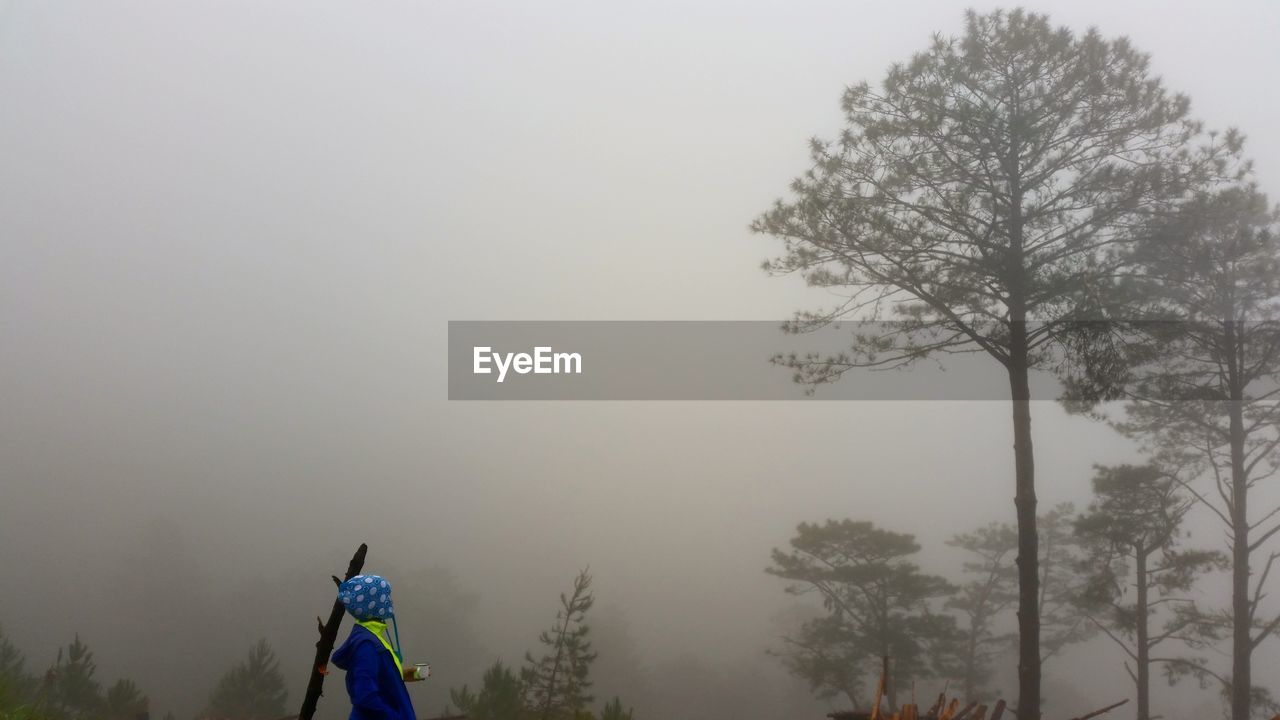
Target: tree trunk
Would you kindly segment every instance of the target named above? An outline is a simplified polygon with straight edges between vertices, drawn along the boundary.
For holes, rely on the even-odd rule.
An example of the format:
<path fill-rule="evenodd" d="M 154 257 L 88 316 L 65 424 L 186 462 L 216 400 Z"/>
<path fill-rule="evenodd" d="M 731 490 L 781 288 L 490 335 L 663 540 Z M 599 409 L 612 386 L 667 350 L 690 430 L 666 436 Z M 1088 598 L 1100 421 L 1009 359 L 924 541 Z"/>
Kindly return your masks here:
<path fill-rule="evenodd" d="M 1137 720 L 1150 720 L 1149 683 L 1150 657 L 1148 618 L 1149 607 L 1148 596 L 1147 571 L 1148 550 L 1139 544 L 1136 548 L 1136 581 L 1137 587 L 1136 612 L 1137 669 L 1136 674 L 1137 696 Z"/>
<path fill-rule="evenodd" d="M 1019 598 L 1017 615 L 1019 631 L 1019 660 L 1018 664 L 1019 692 L 1017 714 L 1018 720 L 1040 720 L 1040 664 L 1039 567 L 1033 449 L 1032 445 L 1026 321 L 1015 313 L 1011 325 L 1009 375 L 1012 399 L 1016 485 L 1015 504 L 1017 517 Z"/>
<path fill-rule="evenodd" d="M 1010 324 L 1009 351 L 1007 365 L 1011 391 L 1015 462 L 1015 501 L 1018 537 L 1018 554 L 1019 600 L 1017 613 L 1019 629 L 1019 699 L 1016 713 L 1019 720 L 1040 720 L 1041 676 L 1038 539 L 1030 406 L 1026 279 L 1022 180 L 1020 163 L 1021 139 L 1017 130 L 1021 99 L 1015 88 L 1011 109 L 1009 152 L 1004 162 L 1009 181 L 1009 205 L 1008 308 Z"/>
<path fill-rule="evenodd" d="M 1232 603 L 1233 625 L 1232 658 L 1232 720 L 1249 720 L 1251 713 L 1251 653 L 1252 649 L 1249 586 L 1249 528 L 1247 518 L 1247 477 L 1244 456 L 1243 402 L 1235 399 L 1229 403 L 1232 483 Z"/>
<path fill-rule="evenodd" d="M 971 627 L 967 643 L 963 684 L 963 697 L 972 698 L 976 695 L 977 675 L 977 645 L 978 633 L 975 621 L 970 620 L 974 627 Z"/>
<path fill-rule="evenodd" d="M 897 682 L 890 670 L 890 665 L 891 659 L 889 647 L 887 643 L 882 643 L 882 659 L 883 657 L 882 675 L 885 688 L 885 696 L 888 703 L 888 708 L 890 715 L 899 707 L 897 703 Z"/>
<path fill-rule="evenodd" d="M 1249 720 L 1251 715 L 1251 622 L 1249 588 L 1249 529 L 1247 509 L 1248 476 L 1245 464 L 1243 406 L 1244 382 L 1241 371 L 1242 342 L 1236 322 L 1229 318 L 1224 324 L 1224 345 L 1227 367 L 1229 431 L 1231 472 L 1232 588 L 1232 608 L 1233 624 L 1232 655 L 1231 720 Z"/>
<path fill-rule="evenodd" d="M 556 642 L 556 654 L 547 685 L 545 702 L 542 709 L 541 720 L 549 720 L 552 712 L 557 688 L 557 681 L 565 649 L 565 639 L 571 619 L 572 614 L 566 606 L 562 623 L 558 631 Z M 574 600 L 579 596 L 575 591 Z"/>

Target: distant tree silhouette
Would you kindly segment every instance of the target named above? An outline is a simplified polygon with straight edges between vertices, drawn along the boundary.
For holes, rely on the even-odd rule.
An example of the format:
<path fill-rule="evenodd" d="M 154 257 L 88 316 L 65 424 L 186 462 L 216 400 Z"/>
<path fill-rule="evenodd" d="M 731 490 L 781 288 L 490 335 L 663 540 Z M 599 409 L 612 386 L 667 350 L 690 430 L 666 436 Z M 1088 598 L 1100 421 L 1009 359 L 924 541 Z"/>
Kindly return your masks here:
<path fill-rule="evenodd" d="M 120 679 L 107 690 L 104 697 L 102 714 L 103 720 L 135 720 L 148 710 L 148 700 L 139 687 L 132 680 Z"/>
<path fill-rule="evenodd" d="M 10 641 L 0 627 L 0 717 L 6 717 L 17 712 L 28 705 L 32 701 L 36 683 L 34 678 L 27 672 L 24 656 Z"/>
<path fill-rule="evenodd" d="M 524 707 L 524 691 L 520 678 L 500 661 L 496 661 L 484 674 L 479 692 L 473 692 L 465 685 L 461 688 L 450 691 L 451 704 L 468 716 L 469 720 L 521 720 L 530 716 Z"/>
<path fill-rule="evenodd" d="M 72 643 L 64 649 L 60 648 L 54 664 L 47 675 L 47 688 L 45 698 L 45 706 L 50 715 L 61 720 L 92 720 L 97 718 L 104 705 L 100 684 L 95 678 L 96 666 L 92 652 L 77 634 Z"/>
<path fill-rule="evenodd" d="M 1017 603 L 1017 573 L 1013 560 L 1017 551 L 1017 530 L 1005 523 L 992 523 L 976 530 L 952 537 L 947 544 L 965 551 L 977 558 L 963 562 L 963 570 L 970 578 L 946 602 L 945 607 L 964 616 L 964 636 L 959 653 L 960 698 L 978 699 L 990 691 L 989 683 L 994 675 L 993 663 L 1009 646 L 1015 636 L 997 631 L 996 622 L 1000 615 Z"/>
<path fill-rule="evenodd" d="M 274 652 L 265 639 L 260 639 L 250 650 L 247 658 L 229 669 L 219 680 L 210 694 L 208 704 L 201 716 L 207 720 L 276 720 L 286 714 L 287 690 Z"/>
<path fill-rule="evenodd" d="M 857 678 L 880 665 L 880 657 L 891 657 L 894 665 L 888 692 L 889 705 L 896 707 L 899 687 L 910 687 L 914 681 L 947 673 L 935 660 L 953 657 L 959 636 L 952 617 L 933 612 L 929 602 L 947 595 L 954 588 L 942 578 L 924 574 L 908 559 L 921 549 L 912 536 L 884 530 L 866 521 L 830 520 L 823 524 L 802 523 L 798 527 L 789 552 L 774 548 L 768 573 L 792 581 L 786 591 L 798 595 L 817 592 L 828 614 L 804 624 L 799 634 L 789 639 L 791 649 L 784 654 L 793 673 L 809 681 L 812 687 L 842 691 L 856 705 L 860 699 L 850 687 Z"/>
<path fill-rule="evenodd" d="M 781 638 L 785 648 L 768 650 L 770 654 L 778 657 L 792 675 L 805 681 L 816 697 L 824 700 L 842 696 L 857 710 L 870 700 L 866 697 L 867 687 L 873 683 L 867 651 L 859 643 L 852 641 L 852 634 L 840 614 L 830 614 L 808 620 Z"/>
<path fill-rule="evenodd" d="M 997 631 L 994 622 L 1017 604 L 1017 571 L 1014 561 L 1017 549 L 1017 529 L 1005 523 L 992 523 L 977 530 L 953 537 L 948 544 L 971 553 L 978 559 L 965 562 L 963 569 L 970 578 L 946 603 L 946 608 L 960 613 L 966 621 L 965 636 L 960 653 L 960 668 L 956 675 L 968 697 L 978 697 L 991 690 L 987 685 L 994 673 L 992 663 L 1010 636 Z M 1082 572 L 1083 549 L 1074 531 L 1075 507 L 1070 503 L 1060 503 L 1038 517 L 1039 552 L 1042 666 L 1069 645 L 1088 639 L 1095 631 L 1077 600 L 1086 582 Z"/>
<path fill-rule="evenodd" d="M 69 645 L 59 650 L 55 661 L 46 673 L 43 681 L 35 684 L 27 699 L 27 704 L 13 717 L 46 718 L 50 720 L 134 720 L 147 706 L 147 698 L 132 680 L 120 679 L 104 694 L 95 674 L 97 670 L 93 652 L 77 635 Z"/>
<path fill-rule="evenodd" d="M 1131 662 L 1124 664 L 1135 685 L 1137 697 L 1137 720 L 1151 720 L 1150 670 L 1161 662 L 1175 669 L 1186 660 L 1177 653 L 1204 648 L 1219 636 L 1217 630 L 1196 605 L 1189 593 L 1199 575 L 1228 565 L 1221 553 L 1184 549 L 1182 523 L 1193 502 L 1176 481 L 1153 466 L 1098 467 L 1093 481 L 1094 499 L 1085 515 L 1076 520 L 1076 531 L 1089 545 L 1089 558 L 1085 565 L 1090 576 L 1089 588 L 1080 598 L 1096 625 L 1125 652 Z M 1152 621 L 1158 617 L 1164 621 L 1154 628 Z"/>
<path fill-rule="evenodd" d="M 539 641 L 544 647 L 544 655 L 536 660 L 531 653 L 526 653 L 526 663 L 520 674 L 525 694 L 525 705 L 538 720 L 574 720 L 594 699 L 587 692 L 592 684 L 589 676 L 590 666 L 596 655 L 592 650 L 588 627 L 585 623 L 585 616 L 595 602 L 590 587 L 591 577 L 586 569 L 576 576 L 571 594 L 560 594 L 561 607 L 552 628 L 539 634 Z"/>
<path fill-rule="evenodd" d="M 592 608 L 593 619 L 591 625 L 593 649 L 599 654 L 591 669 L 593 690 L 598 697 L 617 697 L 638 698 L 643 703 L 655 695 L 652 677 L 652 670 L 643 660 L 626 613 L 619 606 L 611 604 Z M 640 704 L 629 710 L 643 714 L 650 712 L 644 704 Z"/>
<path fill-rule="evenodd" d="M 1081 610 L 1078 600 L 1087 580 L 1083 573 L 1084 549 L 1075 531 L 1076 509 L 1074 503 L 1059 503 L 1037 518 L 1041 530 L 1040 567 L 1040 604 L 1042 632 L 1042 664 L 1046 663 L 1068 646 L 1088 639 L 1096 635 L 1096 629 Z"/>
<path fill-rule="evenodd" d="M 627 708 L 624 712 L 620 699 L 616 697 L 606 704 L 599 715 L 599 720 L 634 720 L 632 710 Z"/>

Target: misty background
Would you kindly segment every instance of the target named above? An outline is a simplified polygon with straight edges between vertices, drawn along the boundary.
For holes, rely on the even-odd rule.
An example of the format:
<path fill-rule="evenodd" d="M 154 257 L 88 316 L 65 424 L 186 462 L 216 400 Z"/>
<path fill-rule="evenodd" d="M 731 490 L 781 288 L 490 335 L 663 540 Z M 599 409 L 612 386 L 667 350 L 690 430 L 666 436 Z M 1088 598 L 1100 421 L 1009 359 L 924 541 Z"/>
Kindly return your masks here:
<path fill-rule="evenodd" d="M 645 3 L 19 2 L 0 2 L 0 541 L 0 625 L 39 670 L 77 633 L 96 651 L 100 676 L 136 678 L 157 712 L 191 717 L 220 673 L 263 636 L 277 649 L 296 706 L 333 583 L 360 541 L 371 545 L 366 569 L 392 578 L 408 660 L 430 660 L 436 677 L 411 691 L 424 718 L 496 657 L 516 664 L 555 614 L 557 594 L 589 563 L 596 580 L 597 696 L 619 694 L 645 718 L 821 718 L 828 709 L 764 653 L 802 609 L 764 569 L 800 521 L 852 517 L 918 536 L 924 569 L 958 579 L 959 556 L 941 543 L 952 534 L 1013 516 L 1008 403 L 471 403 L 446 401 L 447 320 L 776 320 L 829 301 L 794 278 L 768 279 L 758 265 L 780 247 L 745 229 L 808 166 L 806 139 L 837 133 L 841 90 L 926 46 L 932 32 L 959 33 L 966 2 L 649 2 Z M 1096 24 L 1106 36 L 1128 35 L 1209 126 L 1241 128 L 1263 189 L 1280 187 L 1280 101 L 1272 88 L 1280 65 L 1280 5 L 1261 0 L 1236 3 L 1023 2 L 1078 31 Z M 1088 500 L 1091 465 L 1138 459 L 1134 448 L 1106 427 L 1040 402 L 1033 411 L 1041 507 Z M 1048 713 L 1080 712 L 1132 693 L 1110 645 L 1077 646 L 1045 669 Z M 340 675 L 330 676 L 321 717 L 346 715 Z M 1178 688 L 1190 708 L 1217 708 L 1212 692 Z M 1259 683 L 1280 658 L 1274 642 L 1257 656 Z M 1219 532 L 1199 518 L 1199 544 L 1219 547 Z"/>

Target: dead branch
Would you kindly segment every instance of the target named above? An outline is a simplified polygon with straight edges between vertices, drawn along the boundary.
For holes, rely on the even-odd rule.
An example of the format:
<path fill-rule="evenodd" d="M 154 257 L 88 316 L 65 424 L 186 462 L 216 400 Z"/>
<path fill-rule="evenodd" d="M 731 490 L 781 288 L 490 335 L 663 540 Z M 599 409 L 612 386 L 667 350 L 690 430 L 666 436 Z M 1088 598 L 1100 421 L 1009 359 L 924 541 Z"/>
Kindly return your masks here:
<path fill-rule="evenodd" d="M 1127 698 L 1116 703 L 1094 711 L 1074 719 L 1072 720 L 1087 720 L 1106 713 L 1127 703 L 1129 698 Z"/>
<path fill-rule="evenodd" d="M 316 643 L 315 658 L 311 668 L 306 692 L 298 720 L 312 720 L 317 704 L 322 692 L 324 677 L 327 673 L 327 664 L 334 645 L 344 612 L 344 608 L 341 602 L 335 598 L 328 622 L 318 627 L 320 637 Z M 349 563 L 346 575 L 346 580 L 359 574 L 362 570 L 367 552 L 367 544 L 361 544 Z M 340 584 L 335 575 L 333 581 Z"/>

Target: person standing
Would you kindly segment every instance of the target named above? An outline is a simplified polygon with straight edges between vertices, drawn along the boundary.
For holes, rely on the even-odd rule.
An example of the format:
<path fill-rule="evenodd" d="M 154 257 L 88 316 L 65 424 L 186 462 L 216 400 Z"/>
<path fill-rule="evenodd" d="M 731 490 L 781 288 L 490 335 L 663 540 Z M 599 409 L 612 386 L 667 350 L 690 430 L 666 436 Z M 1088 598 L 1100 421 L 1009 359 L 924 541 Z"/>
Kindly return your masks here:
<path fill-rule="evenodd" d="M 389 581 L 377 575 L 356 575 L 342 583 L 338 590 L 339 599 L 355 622 L 348 639 L 332 654 L 332 663 L 346 672 L 345 684 L 352 704 L 350 720 L 417 720 L 405 683 L 424 679 L 416 666 L 404 668 Z"/>

